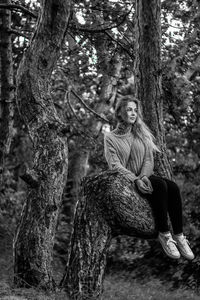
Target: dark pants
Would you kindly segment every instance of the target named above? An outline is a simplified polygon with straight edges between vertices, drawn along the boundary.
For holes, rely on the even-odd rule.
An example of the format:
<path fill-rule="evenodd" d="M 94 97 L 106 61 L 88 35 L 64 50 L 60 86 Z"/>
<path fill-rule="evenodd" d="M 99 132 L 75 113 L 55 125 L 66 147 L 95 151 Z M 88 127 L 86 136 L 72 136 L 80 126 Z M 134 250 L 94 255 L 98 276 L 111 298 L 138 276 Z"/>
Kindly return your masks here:
<path fill-rule="evenodd" d="M 151 182 L 153 189 L 153 194 L 145 194 L 146 198 L 150 200 L 155 218 L 156 225 L 159 232 L 165 232 L 169 231 L 168 220 L 168 214 L 170 219 L 172 226 L 174 234 L 182 233 L 183 229 L 182 218 L 182 204 L 180 192 L 179 188 L 176 183 L 167 179 L 153 175 L 148 178 Z"/>

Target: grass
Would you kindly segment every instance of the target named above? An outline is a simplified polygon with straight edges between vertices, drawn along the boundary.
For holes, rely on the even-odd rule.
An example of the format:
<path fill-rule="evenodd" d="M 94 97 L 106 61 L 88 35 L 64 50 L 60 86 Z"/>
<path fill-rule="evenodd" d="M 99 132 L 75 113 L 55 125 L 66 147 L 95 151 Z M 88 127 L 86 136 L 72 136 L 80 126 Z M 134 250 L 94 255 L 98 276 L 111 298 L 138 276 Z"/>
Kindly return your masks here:
<path fill-rule="evenodd" d="M 173 300 L 200 300 L 200 295 L 195 294 L 192 290 L 188 290 L 180 289 L 172 290 L 169 285 L 163 284 L 160 280 L 151 278 L 144 283 L 138 280 L 131 278 L 131 276 L 124 272 L 118 272 L 107 275 L 104 282 L 104 291 L 102 296 L 102 300 Z M 38 288 L 23 289 L 15 288 L 12 283 L 13 279 L 13 271 L 12 252 L 9 244 L 6 251 L 0 251 L 0 300 L 68 300 L 68 298 L 64 292 L 59 290 L 54 293 L 46 293 Z M 58 283 L 62 277 L 63 271 L 63 266 L 59 262 L 55 262 L 55 271 L 54 278 Z"/>
<path fill-rule="evenodd" d="M 134 281 L 127 278 L 121 278 L 117 275 L 112 276 L 108 275 L 106 279 L 104 285 L 104 289 L 103 300 L 162 300 L 199 300 L 200 296 L 189 290 L 178 289 L 176 290 L 171 290 L 169 286 L 162 284 L 159 280 L 155 279 L 150 279 L 148 283 L 142 284 L 135 280 Z"/>
<path fill-rule="evenodd" d="M 160 280 L 150 280 L 147 284 L 142 284 L 136 281 L 132 281 L 129 279 L 121 278 L 117 275 L 110 275 L 106 277 L 104 284 L 104 292 L 102 296 L 102 300 L 161 300 L 199 300 L 200 296 L 197 295 L 191 291 L 178 289 L 173 291 L 169 289 L 166 285 L 161 284 Z M 61 291 L 57 291 L 56 293 L 45 293 L 37 289 L 32 288 L 30 289 L 15 289 L 11 287 L 8 283 L 0 281 L 0 299 L 3 300 L 66 300 L 68 299 L 65 293 Z"/>

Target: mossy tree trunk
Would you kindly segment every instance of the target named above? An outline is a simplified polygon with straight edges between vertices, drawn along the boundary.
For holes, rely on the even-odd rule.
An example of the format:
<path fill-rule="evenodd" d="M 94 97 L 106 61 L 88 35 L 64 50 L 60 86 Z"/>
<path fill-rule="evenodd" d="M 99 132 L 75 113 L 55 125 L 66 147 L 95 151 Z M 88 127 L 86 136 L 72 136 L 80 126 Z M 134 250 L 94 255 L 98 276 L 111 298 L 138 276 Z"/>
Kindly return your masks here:
<path fill-rule="evenodd" d="M 27 199 L 24 205 L 21 221 L 16 234 L 14 244 L 14 267 L 15 283 L 19 286 L 39 286 L 45 288 L 53 288 L 53 283 L 51 267 L 54 239 L 54 235 L 57 221 L 58 209 L 61 203 L 61 198 L 67 177 L 68 153 L 66 137 L 63 135 L 67 128 L 61 121 L 56 112 L 50 93 L 50 78 L 61 48 L 67 28 L 70 9 L 70 0 L 50 0 L 41 2 L 41 11 L 36 30 L 29 47 L 25 53 L 19 67 L 17 78 L 17 102 L 20 115 L 26 125 L 33 144 L 33 155 L 34 159 L 32 169 L 26 171 L 23 177 L 28 186 L 27 195 Z"/>
<path fill-rule="evenodd" d="M 141 102 L 145 121 L 149 126 L 152 131 L 162 152 L 156 155 L 155 164 L 155 171 L 160 175 L 169 178 L 172 176 L 171 168 L 167 156 L 163 120 L 163 110 L 162 87 L 161 81 L 162 79 L 161 52 L 161 0 L 148 0 L 150 1 L 142 0 L 136 0 L 136 23 L 135 30 L 136 34 L 135 49 L 136 56 L 135 63 L 135 89 L 136 95 Z"/>

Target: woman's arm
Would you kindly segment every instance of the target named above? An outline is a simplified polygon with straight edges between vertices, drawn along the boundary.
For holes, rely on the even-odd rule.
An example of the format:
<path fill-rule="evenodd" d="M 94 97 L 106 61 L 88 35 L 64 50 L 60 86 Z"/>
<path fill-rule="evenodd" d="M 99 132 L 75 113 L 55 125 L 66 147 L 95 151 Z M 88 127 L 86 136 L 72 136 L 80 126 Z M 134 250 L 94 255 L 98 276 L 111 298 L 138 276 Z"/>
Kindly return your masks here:
<path fill-rule="evenodd" d="M 141 171 L 140 175 L 139 176 L 140 178 L 144 176 L 150 177 L 153 173 L 154 165 L 154 161 L 153 152 L 147 145 L 145 151 L 145 156 Z"/>
<path fill-rule="evenodd" d="M 104 141 L 104 145 L 105 157 L 107 162 L 110 169 L 119 171 L 121 173 L 127 177 L 131 182 L 134 182 L 138 178 L 135 174 L 124 167 L 121 163 L 119 158 L 117 154 L 117 152 L 111 139 L 110 139 L 106 136 L 105 135 Z"/>

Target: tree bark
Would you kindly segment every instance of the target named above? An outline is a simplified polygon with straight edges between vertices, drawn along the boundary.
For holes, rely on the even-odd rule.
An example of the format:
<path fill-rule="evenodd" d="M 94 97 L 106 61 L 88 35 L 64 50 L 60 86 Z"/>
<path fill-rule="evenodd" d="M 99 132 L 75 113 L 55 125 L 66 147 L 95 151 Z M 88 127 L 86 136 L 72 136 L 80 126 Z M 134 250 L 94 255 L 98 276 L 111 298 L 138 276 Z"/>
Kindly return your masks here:
<path fill-rule="evenodd" d="M 33 145 L 33 166 L 31 170 L 27 170 L 23 177 L 28 186 L 27 199 L 24 205 L 21 221 L 15 237 L 14 246 L 14 265 L 15 283 L 19 286 L 38 286 L 48 289 L 54 286 L 51 267 L 55 228 L 56 228 L 58 209 L 61 203 L 62 192 L 66 182 L 68 159 L 67 141 L 63 133 L 66 128 L 57 115 L 50 93 L 50 77 L 58 57 L 67 28 L 70 9 L 70 1 L 64 0 L 50 0 L 48 1 L 42 1 L 42 8 L 41 13 L 36 30 L 30 45 L 23 57 L 22 61 L 19 67 L 17 78 L 17 101 L 19 112 L 28 129 Z"/>
<path fill-rule="evenodd" d="M 160 0 L 152 0 L 148 1 L 144 0 L 136 0 L 136 26 L 135 30 L 136 34 L 136 41 L 135 43 L 136 47 L 135 51 L 136 55 L 135 64 L 135 90 L 136 96 L 141 102 L 143 110 L 144 119 L 152 131 L 162 152 L 156 155 L 155 164 L 155 170 L 159 175 L 170 178 L 172 177 L 172 172 L 166 153 L 166 147 L 163 122 L 163 105 L 161 81 L 161 75 L 162 71 L 161 66 L 161 5 Z"/>
<path fill-rule="evenodd" d="M 77 202 L 79 198 L 79 193 L 80 185 L 82 178 L 86 175 L 88 167 L 88 159 L 89 151 L 81 149 L 77 149 L 69 160 L 68 174 L 67 183 L 64 189 L 63 196 L 62 206 L 59 215 L 56 233 L 54 249 L 55 249 L 57 254 L 62 261 L 65 266 L 66 262 L 66 257 L 68 250 L 70 239 L 73 223 L 75 209 Z"/>
<path fill-rule="evenodd" d="M 98 34 L 95 38 L 94 43 L 97 53 L 98 62 L 98 66 L 102 75 L 101 86 L 101 90 L 98 101 L 95 106 L 95 111 L 99 114 L 107 114 L 114 103 L 117 93 L 117 86 L 120 76 L 122 65 L 122 60 L 118 52 L 114 54 L 110 52 L 109 47 L 109 40 L 105 34 Z M 93 134 L 98 136 L 100 131 L 102 127 L 102 122 L 100 121 L 96 122 L 92 121 L 92 130 Z M 97 26 L 99 26 L 104 20 L 100 17 L 98 21 Z"/>
<path fill-rule="evenodd" d="M 111 239 L 113 237 L 124 234 L 131 236 L 143 238 L 155 238 L 157 234 L 151 208 L 149 203 L 145 198 L 141 197 L 136 193 L 135 188 L 126 178 L 117 172 L 108 171 L 95 176 L 88 177 L 83 182 L 81 194 L 77 207 L 74 223 L 74 228 L 71 241 L 71 249 L 68 262 L 64 276 L 61 283 L 64 287 L 72 300 L 100 299 L 102 291 L 102 281 L 104 276 L 104 272 L 106 264 L 106 258 Z"/>
<path fill-rule="evenodd" d="M 9 32 L 11 28 L 11 14 L 10 10 L 4 9 L 0 9 L 0 70 L 1 76 L 0 85 L 1 83 L 0 90 L 0 95 L 1 99 L 0 108 L 0 172 L 3 172 L 4 160 L 5 155 L 9 153 L 13 132 L 13 127 L 14 105 L 14 97 L 13 74 L 12 47 L 11 35 Z M 10 4 L 10 0 L 0 0 L 0 4 Z"/>

